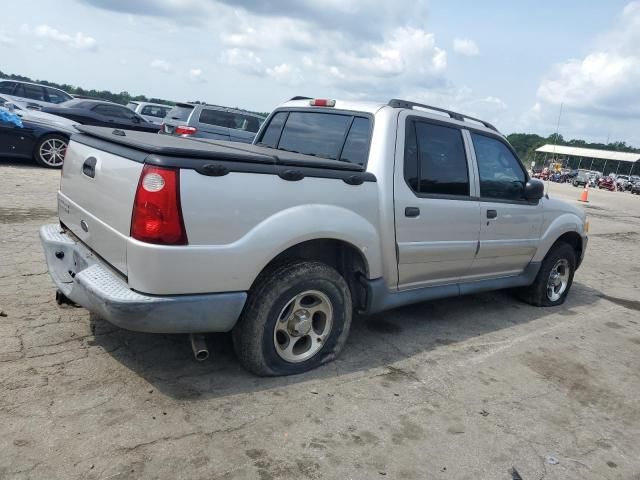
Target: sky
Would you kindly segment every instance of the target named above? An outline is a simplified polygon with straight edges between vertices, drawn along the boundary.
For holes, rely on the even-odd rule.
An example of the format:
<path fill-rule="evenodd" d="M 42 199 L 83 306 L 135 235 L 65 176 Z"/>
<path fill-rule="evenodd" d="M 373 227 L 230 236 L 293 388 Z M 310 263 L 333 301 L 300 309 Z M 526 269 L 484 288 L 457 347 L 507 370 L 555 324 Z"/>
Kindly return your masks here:
<path fill-rule="evenodd" d="M 401 98 L 452 109 L 492 122 L 505 134 L 516 132 L 537 133 L 545 136 L 555 132 L 561 105 L 560 132 L 565 138 L 582 138 L 593 142 L 623 141 L 640 148 L 640 1 L 522 0 L 518 1 L 424 0 L 104 0 L 23 0 L 5 5 L 0 16 L 0 70 L 55 82 L 181 101 L 197 100 L 267 112 L 294 95 L 328 98 L 382 101 Z"/>

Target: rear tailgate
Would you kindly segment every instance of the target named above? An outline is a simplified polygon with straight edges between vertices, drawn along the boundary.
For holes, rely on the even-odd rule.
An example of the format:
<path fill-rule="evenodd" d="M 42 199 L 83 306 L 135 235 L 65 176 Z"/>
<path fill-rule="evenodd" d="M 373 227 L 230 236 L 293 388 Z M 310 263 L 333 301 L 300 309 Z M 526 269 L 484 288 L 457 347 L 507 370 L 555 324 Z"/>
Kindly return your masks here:
<path fill-rule="evenodd" d="M 257 152 L 248 152 L 231 143 L 224 145 L 206 141 L 199 141 L 178 137 L 100 127 L 78 126 L 82 134 L 73 135 L 68 147 L 63 168 L 58 200 L 59 220 L 86 245 L 124 275 L 129 275 L 127 264 L 127 247 L 130 234 L 131 220 L 136 191 L 142 170 L 146 161 L 162 166 L 168 159 L 174 159 L 179 166 L 186 163 L 204 164 L 206 160 L 244 161 L 273 164 L 274 158 Z"/>
<path fill-rule="evenodd" d="M 112 153 L 108 153 L 72 140 L 68 147 L 63 168 L 58 201 L 59 219 L 83 242 L 123 274 L 127 275 L 126 255 L 127 241 L 130 231 L 131 217 L 135 194 L 143 164 Z"/>

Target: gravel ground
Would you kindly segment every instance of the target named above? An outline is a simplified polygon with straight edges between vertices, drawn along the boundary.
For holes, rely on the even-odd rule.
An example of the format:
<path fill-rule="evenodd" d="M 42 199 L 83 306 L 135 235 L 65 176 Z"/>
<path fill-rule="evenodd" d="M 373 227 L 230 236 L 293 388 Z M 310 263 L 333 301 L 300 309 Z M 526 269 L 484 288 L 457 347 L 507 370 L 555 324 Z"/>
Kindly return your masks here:
<path fill-rule="evenodd" d="M 501 292 L 424 303 L 356 320 L 346 350 L 338 360 L 311 373 L 290 378 L 262 379 L 243 372 L 233 355 L 229 335 L 209 335 L 213 358 L 200 365 L 193 360 L 186 336 L 139 334 L 121 330 L 79 308 L 57 306 L 37 235 L 39 224 L 56 222 L 55 197 L 60 173 L 33 167 L 27 163 L 0 160 L 0 379 L 0 479 L 111 479 L 140 478 L 179 479 L 525 479 L 640 479 L 640 197 L 622 193 L 592 191 L 588 206 L 592 232 L 586 258 L 565 305 L 551 309 L 532 308 Z M 551 184 L 551 194 L 575 201 L 580 191 L 570 186 Z"/>

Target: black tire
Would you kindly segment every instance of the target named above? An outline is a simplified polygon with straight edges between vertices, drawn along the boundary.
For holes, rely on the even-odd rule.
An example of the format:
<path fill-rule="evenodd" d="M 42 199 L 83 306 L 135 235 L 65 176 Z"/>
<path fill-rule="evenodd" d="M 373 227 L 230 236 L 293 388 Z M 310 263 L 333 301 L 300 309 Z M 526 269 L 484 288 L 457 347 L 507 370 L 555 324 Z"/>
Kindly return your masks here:
<path fill-rule="evenodd" d="M 273 376 L 297 374 L 308 371 L 336 358 L 344 346 L 349 332 L 352 316 L 352 300 L 348 286 L 344 278 L 333 268 L 320 262 L 296 261 L 269 269 L 260 275 L 249 293 L 248 299 L 240 319 L 233 330 L 233 341 L 236 354 L 241 364 L 252 373 L 262 376 Z M 283 359 L 276 350 L 274 334 L 278 317 L 294 296 L 309 290 L 319 291 L 330 300 L 333 316 L 330 330 L 320 350 L 310 358 L 297 363 L 290 362 Z"/>
<path fill-rule="evenodd" d="M 58 169 L 62 167 L 62 160 L 60 159 L 59 163 L 55 161 L 59 157 L 55 155 L 48 157 L 42 153 L 42 147 L 49 142 L 57 145 L 64 144 L 64 150 L 62 153 L 63 157 L 69 142 L 68 138 L 59 134 L 48 134 L 42 136 L 36 143 L 33 150 L 33 158 L 38 165 L 47 168 Z"/>
<path fill-rule="evenodd" d="M 532 305 L 542 307 L 547 307 L 561 305 L 565 300 L 571 288 L 576 266 L 576 253 L 572 246 L 563 242 L 558 242 L 549 251 L 543 261 L 540 269 L 534 281 L 530 286 L 521 288 L 515 291 L 520 299 Z M 548 297 L 547 292 L 548 283 L 552 270 L 560 260 L 567 260 L 569 271 L 568 284 L 558 300 L 552 300 Z"/>

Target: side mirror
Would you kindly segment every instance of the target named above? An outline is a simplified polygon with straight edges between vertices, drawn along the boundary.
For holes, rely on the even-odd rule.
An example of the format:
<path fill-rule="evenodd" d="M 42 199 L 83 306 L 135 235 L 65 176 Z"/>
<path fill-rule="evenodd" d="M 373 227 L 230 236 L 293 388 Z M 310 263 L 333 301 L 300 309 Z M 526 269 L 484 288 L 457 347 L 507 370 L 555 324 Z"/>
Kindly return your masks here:
<path fill-rule="evenodd" d="M 524 195 L 527 201 L 536 202 L 541 199 L 544 195 L 544 184 L 542 181 L 535 179 L 530 179 L 526 184 L 524 190 Z"/>
<path fill-rule="evenodd" d="M 137 123 L 137 124 L 141 123 L 141 121 L 139 117 L 135 116 L 134 115 L 131 119 L 133 123 Z"/>

